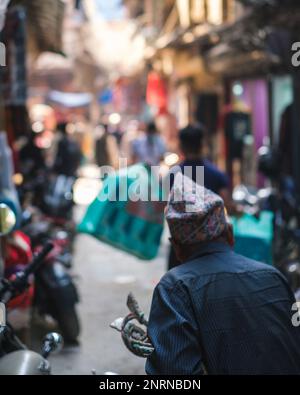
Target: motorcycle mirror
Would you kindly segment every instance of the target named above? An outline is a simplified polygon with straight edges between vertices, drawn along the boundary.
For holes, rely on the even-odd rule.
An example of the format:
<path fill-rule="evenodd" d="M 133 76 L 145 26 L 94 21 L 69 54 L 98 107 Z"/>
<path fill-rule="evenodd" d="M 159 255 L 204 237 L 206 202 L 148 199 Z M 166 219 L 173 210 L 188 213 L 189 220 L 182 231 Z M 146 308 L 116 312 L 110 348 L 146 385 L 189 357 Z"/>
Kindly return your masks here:
<path fill-rule="evenodd" d="M 0 203 L 0 236 L 4 236 L 10 233 L 14 228 L 16 224 L 16 216 L 12 209 L 7 205 L 3 203 Z"/>
<path fill-rule="evenodd" d="M 63 337 L 59 334 L 55 332 L 51 332 L 53 333 L 48 333 L 43 340 L 42 354 L 44 358 L 48 357 L 50 353 L 58 353 L 62 350 L 64 342 L 63 341 Z"/>

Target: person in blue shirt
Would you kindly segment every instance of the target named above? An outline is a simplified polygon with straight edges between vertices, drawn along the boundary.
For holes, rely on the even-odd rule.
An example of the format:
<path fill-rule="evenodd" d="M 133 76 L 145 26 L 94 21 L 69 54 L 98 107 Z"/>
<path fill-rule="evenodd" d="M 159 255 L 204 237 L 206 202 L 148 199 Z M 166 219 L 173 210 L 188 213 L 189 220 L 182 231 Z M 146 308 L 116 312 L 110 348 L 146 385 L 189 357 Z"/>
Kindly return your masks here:
<path fill-rule="evenodd" d="M 185 167 L 189 166 L 193 169 L 192 176 L 193 181 L 196 182 L 196 169 L 199 165 L 204 167 L 204 186 L 223 197 L 222 198 L 228 201 L 229 187 L 229 179 L 225 173 L 221 171 L 212 163 L 207 159 L 204 158 L 202 153 L 205 130 L 204 126 L 200 124 L 195 124 L 193 125 L 189 125 L 179 131 L 179 148 L 184 159 L 179 166 L 183 171 Z"/>
<path fill-rule="evenodd" d="M 166 210 L 166 217 L 170 230 L 172 243 L 181 264 L 165 274 L 154 291 L 148 326 L 148 335 L 154 349 L 146 363 L 146 373 L 152 375 L 249 375 L 300 375 L 300 322 L 294 295 L 283 275 L 272 266 L 257 262 L 235 253 L 232 248 L 234 244 L 232 226 L 228 223 L 223 200 L 212 192 L 203 188 L 179 173 L 176 177 Z M 174 198 L 179 195 L 177 190 L 182 183 L 181 177 L 185 181 L 182 201 Z"/>
<path fill-rule="evenodd" d="M 158 133 L 156 126 L 154 122 L 150 122 L 146 128 L 145 134 L 141 136 L 132 142 L 132 163 L 144 163 L 150 166 L 158 166 L 162 160 L 166 151 L 165 143 L 161 137 Z"/>
<path fill-rule="evenodd" d="M 204 179 L 200 181 L 204 186 L 222 197 L 225 203 L 227 209 L 231 214 L 234 210 L 234 207 L 232 203 L 230 191 L 230 184 L 229 179 L 225 173 L 221 171 L 211 162 L 202 156 L 203 144 L 205 129 L 203 125 L 199 124 L 192 124 L 194 125 L 189 125 L 179 131 L 179 149 L 184 159 L 181 163 L 170 170 L 170 187 L 172 187 L 176 173 L 180 170 L 184 175 L 190 169 L 193 182 L 197 182 L 197 168 L 203 167 L 204 173 Z M 168 270 L 178 265 L 179 262 L 171 245 L 168 261 Z"/>

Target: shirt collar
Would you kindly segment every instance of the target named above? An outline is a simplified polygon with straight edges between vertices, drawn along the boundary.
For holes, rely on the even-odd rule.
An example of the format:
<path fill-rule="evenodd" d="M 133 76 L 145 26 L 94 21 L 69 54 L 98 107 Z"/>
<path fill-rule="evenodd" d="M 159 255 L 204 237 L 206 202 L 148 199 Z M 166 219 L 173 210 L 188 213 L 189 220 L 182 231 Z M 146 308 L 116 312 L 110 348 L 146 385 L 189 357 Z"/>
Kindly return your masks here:
<path fill-rule="evenodd" d="M 198 251 L 191 256 L 192 257 L 188 259 L 189 261 L 208 254 L 215 253 L 229 252 L 233 250 L 232 249 L 227 243 L 223 242 L 208 242 L 210 243 L 206 243 L 202 246 L 199 246 L 199 247 Z"/>

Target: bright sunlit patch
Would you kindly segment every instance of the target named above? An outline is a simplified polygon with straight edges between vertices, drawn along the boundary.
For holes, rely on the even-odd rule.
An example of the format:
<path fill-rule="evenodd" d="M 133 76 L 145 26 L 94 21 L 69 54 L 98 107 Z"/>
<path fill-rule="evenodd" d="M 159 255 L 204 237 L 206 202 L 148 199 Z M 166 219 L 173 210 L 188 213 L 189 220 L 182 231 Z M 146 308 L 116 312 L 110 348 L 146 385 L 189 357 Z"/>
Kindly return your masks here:
<path fill-rule="evenodd" d="M 90 164 L 92 165 L 87 165 L 83 166 L 80 170 L 80 176 L 84 178 L 95 179 L 99 179 L 100 177 L 100 171 L 98 166 L 94 165 Z"/>
<path fill-rule="evenodd" d="M 38 121 L 37 121 L 32 124 L 32 128 L 33 132 L 38 133 L 39 133 L 43 132 L 44 128 L 44 126 L 42 122 Z"/>
<path fill-rule="evenodd" d="M 179 156 L 175 153 L 169 153 L 171 154 L 167 154 L 164 160 L 164 162 L 168 167 L 169 165 L 169 167 L 174 165 L 178 162 L 179 158 Z"/>
<path fill-rule="evenodd" d="M 17 173 L 13 175 L 13 181 L 16 186 L 17 184 L 17 186 L 22 184 L 23 182 L 23 175 L 21 173 Z"/>
<path fill-rule="evenodd" d="M 121 118 L 120 114 L 116 113 L 112 113 L 109 117 L 109 121 L 112 125 L 116 125 L 120 123 L 121 119 Z"/>
<path fill-rule="evenodd" d="M 235 85 L 234 83 L 232 90 L 235 96 L 240 96 L 242 95 L 244 91 L 243 87 L 240 83 L 236 83 Z"/>
<path fill-rule="evenodd" d="M 75 181 L 73 197 L 75 204 L 82 205 L 88 205 L 92 203 L 97 196 L 100 190 L 101 190 L 102 184 L 100 180 L 88 178 L 78 178 L 76 182 Z"/>
<path fill-rule="evenodd" d="M 145 57 L 148 59 L 154 56 L 156 52 L 155 48 L 148 46 L 150 47 L 146 47 L 144 53 Z"/>
<path fill-rule="evenodd" d="M 168 175 L 170 167 L 166 165 L 163 163 L 162 163 L 159 168 L 159 173 L 160 177 L 164 178 Z"/>
<path fill-rule="evenodd" d="M 136 281 L 136 277 L 131 275 L 121 275 L 116 277 L 115 276 L 114 282 L 118 284 L 127 284 L 134 283 Z"/>
<path fill-rule="evenodd" d="M 188 44 L 193 42 L 195 38 L 194 34 L 192 32 L 188 32 L 184 34 L 183 37 L 183 41 Z"/>
<path fill-rule="evenodd" d="M 100 15 L 105 19 L 109 21 L 118 20 L 122 19 L 124 15 L 124 8 L 122 5 L 122 1 L 120 0 L 108 0 L 110 1 L 104 0 L 96 0 L 96 8 Z"/>

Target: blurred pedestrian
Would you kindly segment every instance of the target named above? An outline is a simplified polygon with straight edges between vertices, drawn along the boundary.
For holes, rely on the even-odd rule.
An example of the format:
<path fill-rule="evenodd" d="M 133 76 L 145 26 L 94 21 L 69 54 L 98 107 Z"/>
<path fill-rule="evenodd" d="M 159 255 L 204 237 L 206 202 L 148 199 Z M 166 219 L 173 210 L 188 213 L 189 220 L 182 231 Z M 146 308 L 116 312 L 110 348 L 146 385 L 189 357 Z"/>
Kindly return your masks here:
<path fill-rule="evenodd" d="M 155 166 L 159 165 L 162 160 L 166 151 L 166 147 L 164 142 L 160 135 L 158 134 L 156 126 L 153 121 L 146 126 L 146 130 L 144 134 L 132 142 L 132 150 L 131 154 L 133 163 L 144 163 L 150 166 Z"/>
<path fill-rule="evenodd" d="M 123 137 L 123 132 L 120 127 L 121 126 L 116 126 L 112 133 L 113 138 L 114 137 L 117 144 L 118 150 L 121 146 L 121 145 Z"/>
<path fill-rule="evenodd" d="M 82 158 L 82 154 L 81 149 L 77 141 L 68 132 L 67 127 L 67 123 L 58 123 L 57 129 L 61 136 L 58 144 L 56 156 L 54 161 L 53 170 L 56 174 L 60 175 L 64 175 L 68 177 L 76 177 L 78 168 L 79 168 Z"/>
<path fill-rule="evenodd" d="M 28 177 L 33 178 L 39 174 L 44 172 L 46 168 L 46 165 L 44 153 L 37 143 L 38 134 L 32 131 L 31 131 L 25 143 L 21 148 L 18 155 L 19 161 L 19 166 L 20 170 L 25 178 L 27 179 Z"/>
<path fill-rule="evenodd" d="M 153 297 L 148 329 L 148 334 L 155 349 L 147 361 L 146 368 L 147 374 L 178 374 L 195 375 L 199 374 L 228 375 L 240 374 L 249 375 L 277 375 L 300 374 L 300 330 L 292 322 L 295 298 L 284 276 L 272 266 L 260 263 L 234 253 L 232 249 L 234 242 L 232 226 L 227 222 L 223 200 L 212 192 L 196 184 L 190 178 L 182 176 L 180 172 L 176 177 L 166 210 L 166 218 L 170 228 L 171 240 L 181 264 L 167 273 L 155 289 Z M 182 202 L 177 199 L 178 193 L 182 193 Z"/>
<path fill-rule="evenodd" d="M 196 182 L 197 168 L 202 167 L 204 168 L 204 186 L 222 197 L 225 202 L 225 205 L 231 205 L 230 185 L 228 176 L 220 170 L 211 162 L 203 156 L 203 146 L 205 131 L 205 127 L 201 124 L 192 124 L 194 125 L 189 125 L 179 131 L 179 148 L 181 156 L 183 159 L 179 166 L 183 173 L 185 167 L 190 167 L 193 181 Z M 170 173 L 174 173 L 172 168 Z"/>
<path fill-rule="evenodd" d="M 145 126 L 142 122 L 140 122 L 137 120 L 133 120 L 129 122 L 123 137 L 120 149 L 120 154 L 122 158 L 126 158 L 128 162 L 129 165 L 132 164 L 132 145 L 135 140 L 143 133 Z"/>
<path fill-rule="evenodd" d="M 25 144 L 20 149 L 18 156 L 18 169 L 23 176 L 22 181 L 18 187 L 19 198 L 22 205 L 26 206 L 30 200 L 32 204 L 39 205 L 42 199 L 43 194 L 45 177 L 47 173 L 48 169 L 44 150 L 39 146 L 38 141 L 39 135 L 33 131 L 31 131 Z"/>
<path fill-rule="evenodd" d="M 106 124 L 102 124 L 97 127 L 96 130 L 95 154 L 96 163 L 99 167 L 106 166 L 111 166 L 117 169 L 118 165 L 118 149 L 115 138 L 109 134 L 108 125 Z"/>

